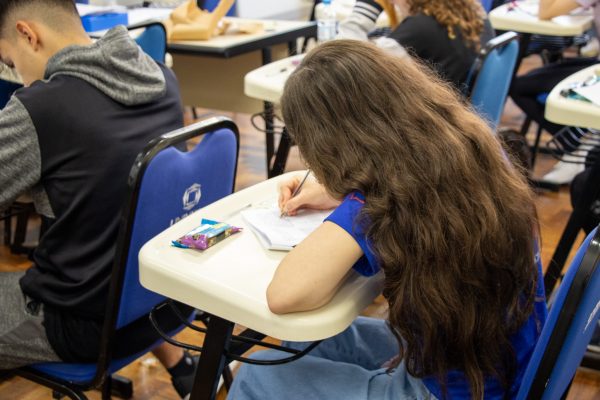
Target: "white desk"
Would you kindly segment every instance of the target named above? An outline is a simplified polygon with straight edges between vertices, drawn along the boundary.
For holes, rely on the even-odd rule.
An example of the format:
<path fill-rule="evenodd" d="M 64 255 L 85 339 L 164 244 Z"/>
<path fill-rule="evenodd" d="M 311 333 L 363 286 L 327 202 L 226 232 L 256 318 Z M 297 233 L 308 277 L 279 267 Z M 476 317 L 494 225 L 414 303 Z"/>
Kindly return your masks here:
<path fill-rule="evenodd" d="M 383 279 L 382 273 L 372 278 L 365 278 L 351 271 L 348 279 L 329 304 L 312 311 L 281 315 L 272 314 L 267 306 L 266 290 L 277 266 L 286 253 L 267 250 L 263 248 L 237 211 L 249 204 L 256 204 L 276 196 L 277 182 L 290 174 L 286 174 L 269 180 L 236 193 L 201 210 L 182 220 L 148 242 L 141 250 L 139 256 L 140 280 L 143 286 L 155 292 L 278 339 L 297 341 L 310 341 L 330 337 L 344 330 L 373 300 L 381 291 Z M 244 228 L 243 232 L 236 234 L 204 252 L 172 247 L 171 240 L 178 238 L 199 225 L 201 217 L 230 223 Z"/>
<path fill-rule="evenodd" d="M 499 30 L 509 30 L 522 33 L 558 36 L 573 36 L 580 35 L 592 26 L 593 18 L 591 11 L 582 12 L 581 10 L 571 15 L 556 17 L 550 20 L 540 20 L 537 16 L 537 8 L 539 3 L 536 1 L 518 1 L 517 8 L 511 9 L 511 3 L 505 4 L 490 11 L 489 16 L 490 21 L 494 29 Z"/>
<path fill-rule="evenodd" d="M 176 41 L 168 44 L 168 50 L 173 56 L 173 69 L 179 81 L 183 104 L 251 114 L 264 110 L 269 122 L 266 127 L 273 127 L 272 104 L 244 96 L 244 76 L 249 72 L 261 66 L 296 53 L 296 45 L 298 37 L 316 37 L 316 22 L 303 21 L 269 21 L 243 20 L 235 18 L 226 18 L 233 23 L 240 21 L 261 22 L 265 24 L 265 31 L 257 34 L 237 34 L 233 32 L 205 41 Z M 266 129 L 266 158 L 267 172 L 272 171 L 270 166 L 275 150 L 273 129 Z"/>
<path fill-rule="evenodd" d="M 316 36 L 316 23 L 307 21 L 255 20 L 230 17 L 224 19 L 231 24 L 230 28 L 225 34 L 203 41 L 172 41 L 167 44 L 167 52 L 173 56 L 172 67 L 179 81 L 183 104 L 221 110 L 248 113 L 254 113 L 263 109 L 263 103 L 243 96 L 243 77 L 248 72 L 274 60 L 283 58 L 296 50 L 293 46 L 299 37 Z M 165 20 L 170 14 L 172 9 L 156 8 L 136 8 L 128 10 L 129 25 L 151 20 Z M 258 33 L 250 34 L 240 33 L 237 27 L 245 23 L 261 23 L 265 29 Z M 97 7 L 80 5 L 80 13 L 95 11 Z M 102 36 L 104 31 L 91 33 L 96 37 Z"/>
<path fill-rule="evenodd" d="M 263 32 L 254 34 L 241 34 L 233 31 L 206 41 L 173 41 L 168 44 L 168 50 L 173 56 L 173 69 L 179 80 L 184 104 L 238 112 L 253 113 L 263 110 L 263 102 L 246 97 L 243 92 L 245 74 L 269 62 L 289 56 L 290 52 L 295 52 L 295 43 L 299 37 L 316 36 L 316 23 L 306 21 L 271 21 L 243 20 L 236 18 L 226 18 L 234 24 L 240 22 L 262 22 L 266 28 Z"/>
<path fill-rule="evenodd" d="M 593 75 L 596 70 L 600 69 L 600 63 L 580 71 L 570 76 L 562 81 L 552 90 L 547 99 L 545 110 L 545 118 L 552 122 L 564 125 L 588 128 L 600 129 L 600 106 L 580 100 L 567 98 L 560 95 L 560 91 L 574 82 L 581 82 L 591 75 Z"/>
<path fill-rule="evenodd" d="M 246 96 L 260 100 L 268 101 L 274 103 L 279 103 L 287 79 L 305 55 L 301 54 L 282 59 L 261 67 L 250 72 L 244 77 L 244 92 Z"/>

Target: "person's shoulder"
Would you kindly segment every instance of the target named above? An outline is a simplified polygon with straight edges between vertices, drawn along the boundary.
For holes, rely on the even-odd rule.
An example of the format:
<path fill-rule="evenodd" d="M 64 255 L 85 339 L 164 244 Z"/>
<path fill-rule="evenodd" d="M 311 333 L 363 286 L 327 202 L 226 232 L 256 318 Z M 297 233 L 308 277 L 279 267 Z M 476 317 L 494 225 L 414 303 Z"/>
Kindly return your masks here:
<path fill-rule="evenodd" d="M 40 115 L 48 117 L 57 113 L 64 114 L 73 106 L 82 95 L 89 92 L 90 85 L 86 82 L 77 78 L 65 75 L 60 75 L 48 80 L 41 80 L 33 82 L 30 86 L 21 88 L 14 94 L 33 118 Z"/>
<path fill-rule="evenodd" d="M 396 40 L 403 46 L 411 48 L 422 48 L 427 47 L 427 41 L 433 37 L 437 37 L 442 34 L 446 34 L 443 28 L 434 17 L 419 13 L 414 15 L 406 17 L 390 35 L 389 37 Z"/>
<path fill-rule="evenodd" d="M 38 80 L 32 83 L 30 86 L 21 88 L 14 93 L 20 98 L 35 97 L 42 95 L 51 94 L 55 92 L 62 92 L 67 88 L 73 85 L 77 85 L 81 80 L 76 78 L 65 75 L 58 75 L 47 80 Z"/>
<path fill-rule="evenodd" d="M 350 193 L 345 197 L 343 202 L 348 202 L 354 204 L 360 205 L 364 205 L 365 203 L 365 198 L 363 194 L 357 191 L 355 191 Z"/>
<path fill-rule="evenodd" d="M 411 16 L 406 17 L 400 26 L 410 27 L 411 29 L 420 30 L 427 30 L 438 29 L 442 27 L 434 17 L 422 13 L 418 13 Z"/>

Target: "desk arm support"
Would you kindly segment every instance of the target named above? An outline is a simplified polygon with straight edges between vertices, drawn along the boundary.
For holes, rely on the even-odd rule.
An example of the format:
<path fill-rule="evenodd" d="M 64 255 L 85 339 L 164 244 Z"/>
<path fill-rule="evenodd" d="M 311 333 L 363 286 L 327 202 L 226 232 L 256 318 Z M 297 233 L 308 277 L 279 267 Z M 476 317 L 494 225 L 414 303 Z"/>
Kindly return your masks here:
<path fill-rule="evenodd" d="M 308 347 L 301 351 L 294 349 L 287 348 L 282 346 L 275 345 L 268 343 L 262 342 L 258 345 L 275 349 L 281 351 L 289 353 L 294 354 L 294 355 L 290 357 L 273 360 L 258 360 L 240 356 L 234 353 L 226 352 L 226 357 L 230 359 L 250 364 L 259 365 L 277 365 L 286 363 L 294 361 L 302 357 L 308 353 L 318 345 L 322 341 L 316 341 L 311 343 Z"/>
<path fill-rule="evenodd" d="M 258 365 L 275 365 L 282 364 L 294 361 L 304 356 L 318 345 L 322 341 L 316 341 L 312 343 L 306 348 L 302 350 L 293 349 L 286 347 L 262 341 L 251 336 L 259 337 L 263 334 L 247 329 L 240 335 L 235 335 L 231 336 L 231 342 L 239 342 L 251 345 L 247 346 L 240 345 L 239 348 L 244 350 L 234 352 L 225 350 L 225 355 L 227 359 Z M 153 308 L 149 315 L 150 322 L 161 338 L 172 345 L 184 348 L 188 350 L 202 352 L 203 348 L 178 341 L 167 335 L 158 324 L 155 317 L 155 311 L 168 304 L 174 313 L 186 327 L 202 333 L 206 333 L 207 329 L 196 326 L 189 322 L 181 313 L 177 308 L 172 300 L 168 300 Z M 245 351 L 254 345 L 272 349 L 292 354 L 294 356 L 273 360 L 257 360 L 241 356 Z"/>
<path fill-rule="evenodd" d="M 200 352 L 202 352 L 202 347 L 192 345 L 178 341 L 174 339 L 165 333 L 159 325 L 155 317 L 155 311 L 162 307 L 167 303 L 161 303 L 153 308 L 149 314 L 149 319 L 153 327 L 163 340 L 170 344 L 190 350 Z M 185 325 L 193 329 L 198 328 L 194 330 L 203 329 L 196 327 L 192 328 L 191 324 L 184 318 L 182 319 L 180 318 Z M 177 316 L 181 318 L 180 313 L 176 312 Z"/>

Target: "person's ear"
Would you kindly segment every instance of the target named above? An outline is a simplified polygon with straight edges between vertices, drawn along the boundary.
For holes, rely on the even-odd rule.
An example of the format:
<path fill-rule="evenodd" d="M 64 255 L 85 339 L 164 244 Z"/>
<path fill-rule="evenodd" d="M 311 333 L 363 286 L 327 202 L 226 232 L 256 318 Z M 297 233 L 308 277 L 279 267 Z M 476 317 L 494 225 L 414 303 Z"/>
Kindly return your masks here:
<path fill-rule="evenodd" d="M 31 24 L 25 21 L 19 20 L 15 24 L 17 37 L 24 40 L 33 50 L 37 50 L 39 46 L 39 37 L 36 31 Z"/>

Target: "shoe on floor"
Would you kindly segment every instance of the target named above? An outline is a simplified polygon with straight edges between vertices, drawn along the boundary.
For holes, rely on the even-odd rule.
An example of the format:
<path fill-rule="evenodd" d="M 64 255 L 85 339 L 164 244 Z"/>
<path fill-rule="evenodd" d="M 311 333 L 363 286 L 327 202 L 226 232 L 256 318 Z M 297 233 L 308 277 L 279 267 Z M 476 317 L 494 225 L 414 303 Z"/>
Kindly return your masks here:
<path fill-rule="evenodd" d="M 560 161 L 554 165 L 551 171 L 542 177 L 541 181 L 559 185 L 566 184 L 570 183 L 574 178 L 577 175 L 583 171 L 585 167 L 581 164 Z"/>
<path fill-rule="evenodd" d="M 199 360 L 199 356 L 193 356 L 186 351 L 185 351 L 183 357 L 176 367 L 169 370 L 171 376 L 171 380 L 174 388 L 181 398 L 183 398 L 191 392 L 193 386 L 195 375 L 195 371 Z"/>

